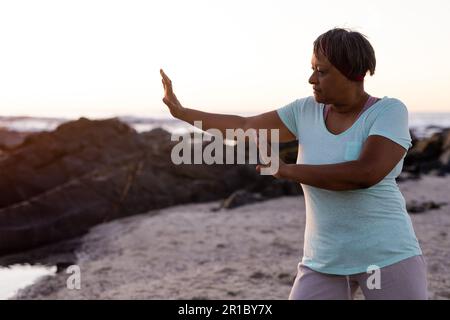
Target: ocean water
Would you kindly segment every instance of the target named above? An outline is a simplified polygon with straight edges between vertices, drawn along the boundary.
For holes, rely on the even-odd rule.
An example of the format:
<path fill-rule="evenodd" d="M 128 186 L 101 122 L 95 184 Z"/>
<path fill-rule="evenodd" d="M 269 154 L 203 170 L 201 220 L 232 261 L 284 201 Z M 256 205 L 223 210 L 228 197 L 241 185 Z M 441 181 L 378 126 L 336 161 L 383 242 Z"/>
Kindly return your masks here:
<path fill-rule="evenodd" d="M 77 119 L 63 118 L 39 117 L 16 116 L 0 116 L 0 128 L 4 128 L 9 130 L 34 132 L 41 131 L 51 131 L 64 122 L 71 121 Z M 128 116 L 118 116 L 121 121 L 125 122 L 134 128 L 139 132 L 149 131 L 157 127 L 161 127 L 170 132 L 183 132 L 188 131 L 193 127 L 184 122 L 167 115 L 167 116 L 150 117 Z M 450 112 L 446 113 L 409 113 L 409 122 L 410 128 L 418 138 L 429 136 L 442 128 L 450 128 Z"/>
<path fill-rule="evenodd" d="M 446 113 L 441 112 L 437 113 L 409 113 L 409 126 L 419 138 L 420 137 L 429 136 L 442 128 L 450 128 L 450 112 Z"/>

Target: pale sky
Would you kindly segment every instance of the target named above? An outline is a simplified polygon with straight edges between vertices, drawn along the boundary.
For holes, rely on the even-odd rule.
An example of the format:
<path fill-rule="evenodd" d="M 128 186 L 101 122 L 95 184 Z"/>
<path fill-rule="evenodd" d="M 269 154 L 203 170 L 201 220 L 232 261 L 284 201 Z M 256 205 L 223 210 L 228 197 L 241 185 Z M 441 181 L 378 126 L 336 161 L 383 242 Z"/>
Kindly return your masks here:
<path fill-rule="evenodd" d="M 278 108 L 298 98 L 313 95 L 308 80 L 311 70 L 312 42 L 321 34 L 334 27 L 347 27 L 366 34 L 374 47 L 377 59 L 377 68 L 374 77 L 366 77 L 366 91 L 375 96 L 389 96 L 401 99 L 411 112 L 450 111 L 450 0 L 410 1 L 358 1 L 346 0 L 334 1 L 316 0 L 308 3 L 296 0 L 250 1 L 241 0 L 211 1 L 202 0 L 108 1 L 94 0 L 58 1 L 0 1 L 0 115 L 71 116 L 101 116 L 124 115 L 156 116 L 169 114 L 162 100 L 163 92 L 158 68 L 163 68 L 172 79 L 176 95 L 184 106 L 212 112 L 231 113 L 258 113 Z"/>

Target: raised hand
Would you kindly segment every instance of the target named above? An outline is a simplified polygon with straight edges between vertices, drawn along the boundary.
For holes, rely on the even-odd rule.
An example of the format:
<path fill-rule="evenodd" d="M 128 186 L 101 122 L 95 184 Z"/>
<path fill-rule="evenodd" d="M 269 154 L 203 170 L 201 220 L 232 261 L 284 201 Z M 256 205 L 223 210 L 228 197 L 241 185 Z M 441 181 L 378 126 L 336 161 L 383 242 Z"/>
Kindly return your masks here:
<path fill-rule="evenodd" d="M 164 103 L 168 106 L 170 112 L 174 117 L 178 118 L 181 114 L 183 112 L 184 108 L 178 100 L 176 96 L 173 91 L 172 84 L 171 80 L 169 78 L 164 72 L 161 68 L 160 73 L 162 77 L 162 81 L 164 89 L 164 98 L 162 99 Z"/>

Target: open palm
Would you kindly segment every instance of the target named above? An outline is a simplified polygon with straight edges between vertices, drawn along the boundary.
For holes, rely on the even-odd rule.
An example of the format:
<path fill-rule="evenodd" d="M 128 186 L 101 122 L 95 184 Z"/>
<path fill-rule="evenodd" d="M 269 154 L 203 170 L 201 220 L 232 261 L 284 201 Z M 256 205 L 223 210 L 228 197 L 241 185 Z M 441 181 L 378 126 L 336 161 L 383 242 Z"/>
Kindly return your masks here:
<path fill-rule="evenodd" d="M 184 109 L 180 102 L 178 100 L 176 96 L 173 91 L 172 82 L 168 76 L 166 75 L 162 69 L 160 69 L 160 73 L 162 77 L 162 81 L 164 89 L 164 98 L 162 99 L 164 103 L 168 106 L 170 112 L 174 117 L 178 117 L 183 110 Z"/>

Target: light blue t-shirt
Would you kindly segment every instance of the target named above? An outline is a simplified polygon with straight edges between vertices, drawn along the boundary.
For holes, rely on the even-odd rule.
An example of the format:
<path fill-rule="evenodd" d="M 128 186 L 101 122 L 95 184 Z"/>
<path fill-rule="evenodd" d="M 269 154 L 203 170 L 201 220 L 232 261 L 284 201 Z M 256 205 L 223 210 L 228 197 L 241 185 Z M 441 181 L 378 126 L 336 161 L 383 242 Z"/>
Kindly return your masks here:
<path fill-rule="evenodd" d="M 401 173 L 404 156 L 391 172 L 379 183 L 369 188 L 343 191 L 333 191 L 302 184 L 306 208 L 306 223 L 304 239 L 304 249 L 302 263 L 311 269 L 328 274 L 345 275 L 367 272 L 367 268 L 372 265 L 383 267 L 422 253 L 406 208 L 405 200 L 396 182 L 396 177 Z M 370 134 L 383 136 L 399 144 L 407 150 L 412 146 L 408 123 L 408 112 L 406 106 L 397 99 L 384 97 L 362 113 L 352 126 L 338 135 L 329 132 L 325 125 L 323 114 L 324 104 L 317 103 L 313 96 L 294 101 L 276 111 L 286 126 L 299 139 L 299 147 L 297 163 L 317 165 L 339 163 L 358 159 L 363 144 Z"/>

